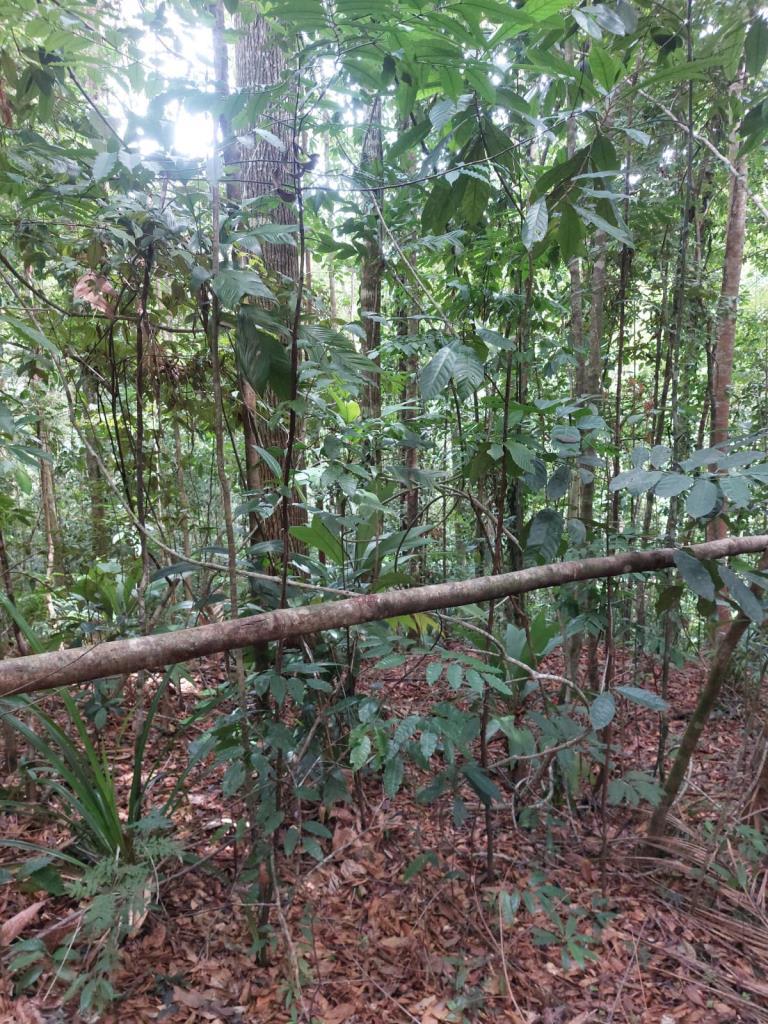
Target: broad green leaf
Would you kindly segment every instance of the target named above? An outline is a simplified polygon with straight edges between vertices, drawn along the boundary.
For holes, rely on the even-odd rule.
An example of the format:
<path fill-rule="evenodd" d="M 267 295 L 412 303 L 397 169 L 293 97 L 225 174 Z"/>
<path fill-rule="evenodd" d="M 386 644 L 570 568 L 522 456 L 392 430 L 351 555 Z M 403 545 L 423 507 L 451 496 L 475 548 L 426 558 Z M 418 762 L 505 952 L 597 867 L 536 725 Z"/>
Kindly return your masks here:
<path fill-rule="evenodd" d="M 718 569 L 721 580 L 728 590 L 731 596 L 744 614 L 753 622 L 759 625 L 764 621 L 765 614 L 761 602 L 739 576 L 726 566 L 719 564 Z"/>
<path fill-rule="evenodd" d="M 444 346 L 435 354 L 427 365 L 421 372 L 420 383 L 422 398 L 428 401 L 438 396 L 447 386 L 452 376 L 456 355 L 454 348 L 450 346 Z"/>
<path fill-rule="evenodd" d="M 605 691 L 597 696 L 590 706 L 589 711 L 589 716 L 591 724 L 596 731 L 604 729 L 612 722 L 616 712 L 616 707 L 614 698 L 611 692 Z"/>
<path fill-rule="evenodd" d="M 712 481 L 699 478 L 695 483 L 687 498 L 686 505 L 686 510 L 689 515 L 695 518 L 705 518 L 710 516 L 715 512 L 720 501 L 720 490 Z"/>
<path fill-rule="evenodd" d="M 501 795 L 496 785 L 490 780 L 485 772 L 476 764 L 470 763 L 463 766 L 462 771 L 463 775 L 477 794 L 483 804 L 489 807 L 496 800 L 500 799 Z"/>
<path fill-rule="evenodd" d="M 654 492 L 657 496 L 667 498 L 676 496 L 684 492 L 690 488 L 694 482 L 693 478 L 680 473 L 670 472 L 664 472 L 660 479 L 654 488 Z"/>
<path fill-rule="evenodd" d="M 747 75 L 757 76 L 761 71 L 768 55 L 768 24 L 762 15 L 758 15 L 748 30 L 745 41 L 745 63 Z"/>
<path fill-rule="evenodd" d="M 684 581 L 692 591 L 701 597 L 709 601 L 714 601 L 716 594 L 714 583 L 706 566 L 698 559 L 684 551 L 678 549 L 673 556 L 674 562 Z"/>
<path fill-rule="evenodd" d="M 630 235 L 625 231 L 611 223 L 593 211 L 578 205 L 574 204 L 574 209 L 585 222 L 588 223 L 619 241 L 628 248 L 634 248 L 634 244 Z"/>
<path fill-rule="evenodd" d="M 563 464 L 556 469 L 547 482 L 546 491 L 547 498 L 552 501 L 558 501 L 567 493 L 570 486 L 571 472 L 567 465 Z"/>
<path fill-rule="evenodd" d="M 256 271 L 225 268 L 218 272 L 212 281 L 212 288 L 222 305 L 234 310 L 245 296 L 275 301 L 275 297 Z"/>
<path fill-rule="evenodd" d="M 117 164 L 117 153 L 113 152 L 101 152 L 96 156 L 93 166 L 93 178 L 97 181 L 101 180 L 107 177 Z"/>
<path fill-rule="evenodd" d="M 404 767 L 402 758 L 398 757 L 394 757 L 387 761 L 384 769 L 383 778 L 383 787 L 385 795 L 391 798 L 396 795 L 402 784 L 404 773 Z"/>
<path fill-rule="evenodd" d="M 661 444 L 654 445 L 650 452 L 649 456 L 651 464 L 657 469 L 662 469 L 668 462 L 672 454 L 671 448 L 666 445 Z"/>
<path fill-rule="evenodd" d="M 625 489 L 636 496 L 657 486 L 661 480 L 663 475 L 661 471 L 647 470 L 637 468 L 620 473 L 610 481 L 609 490 L 614 491 Z"/>
<path fill-rule="evenodd" d="M 344 562 L 344 551 L 340 541 L 318 515 L 314 515 L 311 525 L 299 525 L 290 527 L 290 532 L 292 536 L 311 547 L 315 547 L 335 564 L 341 566 Z"/>
<path fill-rule="evenodd" d="M 620 685 L 615 688 L 616 692 L 633 702 L 654 711 L 665 713 L 669 707 L 668 702 L 655 693 L 643 688 L 630 685 Z"/>
<path fill-rule="evenodd" d="M 281 465 L 271 453 L 259 445 L 252 446 L 270 470 L 277 481 L 281 481 L 283 476 L 283 471 Z"/>
<path fill-rule="evenodd" d="M 539 556 L 547 563 L 553 562 L 556 558 L 562 537 L 564 526 L 563 519 L 560 513 L 552 509 L 545 508 L 536 514 L 531 521 L 526 544 L 526 552 L 532 552 Z"/>
<path fill-rule="evenodd" d="M 595 80 L 608 92 L 612 89 L 623 66 L 602 46 L 595 44 L 590 48 L 589 59 L 589 65 Z"/>
<path fill-rule="evenodd" d="M 45 334 L 15 317 L 8 314 L 1 314 L 0 320 L 8 324 L 15 329 L 16 332 L 33 344 L 40 346 L 54 356 L 58 356 L 61 352 L 58 348 Z"/>
<path fill-rule="evenodd" d="M 543 196 L 533 203 L 527 212 L 522 231 L 522 239 L 525 246 L 529 251 L 539 242 L 543 240 L 547 232 L 548 222 L 548 214 L 546 200 Z"/>
<path fill-rule="evenodd" d="M 452 377 L 457 385 L 465 384 L 474 389 L 478 388 L 483 382 L 485 373 L 484 365 L 470 346 L 464 345 L 453 345 Z"/>
<path fill-rule="evenodd" d="M 523 6 L 522 11 L 526 16 L 536 22 L 543 21 L 566 10 L 575 6 L 578 0 L 529 0 Z"/>
<path fill-rule="evenodd" d="M 719 484 L 722 491 L 729 503 L 736 508 L 748 508 L 751 501 L 751 489 L 749 483 L 743 476 L 735 475 L 722 476 L 719 480 Z"/>
<path fill-rule="evenodd" d="M 418 855 L 408 863 L 403 873 L 403 882 L 408 882 L 422 871 L 429 866 L 436 866 L 439 862 L 437 854 L 433 851 L 426 851 Z"/>
<path fill-rule="evenodd" d="M 533 456 L 530 450 L 519 442 L 511 441 L 507 441 L 506 447 L 516 465 L 525 472 L 530 473 L 534 471 Z"/>
<path fill-rule="evenodd" d="M 358 771 L 365 765 L 371 753 L 371 740 L 369 735 L 365 734 L 355 743 L 350 752 L 350 764 L 354 771 Z"/>
<path fill-rule="evenodd" d="M 238 314 L 235 347 L 238 364 L 243 375 L 257 394 L 263 394 L 268 388 L 272 389 L 279 398 L 288 398 L 290 394 L 291 367 L 289 354 L 284 344 L 261 327 L 254 309 L 247 305 L 241 307 Z"/>
<path fill-rule="evenodd" d="M 558 228 L 558 240 L 562 258 L 566 263 L 580 254 L 584 235 L 584 226 L 581 220 L 571 205 L 565 205 L 562 210 Z"/>

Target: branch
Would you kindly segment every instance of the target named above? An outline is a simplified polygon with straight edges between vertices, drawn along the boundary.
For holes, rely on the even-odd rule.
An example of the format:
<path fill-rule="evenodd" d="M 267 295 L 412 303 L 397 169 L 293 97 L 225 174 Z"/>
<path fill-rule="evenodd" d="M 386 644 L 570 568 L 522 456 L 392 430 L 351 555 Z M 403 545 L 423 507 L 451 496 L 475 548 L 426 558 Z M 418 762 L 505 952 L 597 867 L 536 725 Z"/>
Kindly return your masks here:
<path fill-rule="evenodd" d="M 155 635 L 130 638 L 79 649 L 70 649 L 0 661 L 0 697 L 48 689 L 158 667 L 237 648 L 416 613 L 487 601 L 578 581 L 654 571 L 674 566 L 675 548 L 663 548 L 539 566 L 505 574 L 364 595 L 295 608 L 286 608 L 249 617 Z M 699 558 L 719 558 L 768 550 L 768 534 L 754 536 L 730 538 L 692 546 L 690 550 Z"/>

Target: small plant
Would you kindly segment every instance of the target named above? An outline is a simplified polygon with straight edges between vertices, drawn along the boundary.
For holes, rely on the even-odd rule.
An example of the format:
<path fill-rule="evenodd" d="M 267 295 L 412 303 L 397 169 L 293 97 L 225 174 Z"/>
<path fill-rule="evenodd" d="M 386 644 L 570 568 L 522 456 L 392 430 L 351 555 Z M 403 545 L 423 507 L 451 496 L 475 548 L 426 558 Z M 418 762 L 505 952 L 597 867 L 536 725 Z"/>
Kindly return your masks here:
<path fill-rule="evenodd" d="M 4 720 L 24 737 L 32 751 L 25 770 L 50 794 L 52 811 L 68 824 L 73 840 L 64 850 L 20 840 L 3 839 L 0 844 L 34 855 L 15 864 L 15 875 L 23 884 L 59 895 L 67 894 L 87 906 L 74 920 L 73 931 L 65 944 L 50 957 L 43 943 L 31 939 L 13 943 L 6 964 L 18 992 L 32 987 L 47 967 L 57 981 L 69 984 L 63 998 L 65 1002 L 79 994 L 81 1012 L 99 1011 L 115 997 L 109 980 L 118 962 L 121 943 L 138 929 L 158 891 L 162 864 L 182 851 L 168 834 L 171 824 L 167 816 L 178 793 L 179 786 L 161 808 L 146 809 L 144 799 L 153 774 L 142 775 L 149 732 L 164 691 L 164 685 L 158 689 L 134 745 L 133 774 L 125 814 L 106 751 L 95 746 L 76 702 L 66 692 L 60 695 L 74 738 L 49 714 L 27 697 L 4 700 Z"/>

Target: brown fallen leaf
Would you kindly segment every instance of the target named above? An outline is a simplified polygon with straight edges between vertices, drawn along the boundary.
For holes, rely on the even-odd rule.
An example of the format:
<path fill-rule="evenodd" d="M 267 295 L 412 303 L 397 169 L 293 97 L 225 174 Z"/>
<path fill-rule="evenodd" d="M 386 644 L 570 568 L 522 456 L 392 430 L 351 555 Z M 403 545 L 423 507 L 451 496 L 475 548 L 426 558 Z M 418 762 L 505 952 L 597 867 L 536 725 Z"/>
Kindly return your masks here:
<path fill-rule="evenodd" d="M 37 916 L 40 910 L 48 900 L 43 900 L 34 903 L 20 911 L 4 922 L 0 929 L 0 946 L 10 945 L 21 933 Z"/>
<path fill-rule="evenodd" d="M 326 1011 L 322 1016 L 323 1024 L 343 1024 L 358 1011 L 355 1003 L 347 1002 L 338 1005 Z"/>

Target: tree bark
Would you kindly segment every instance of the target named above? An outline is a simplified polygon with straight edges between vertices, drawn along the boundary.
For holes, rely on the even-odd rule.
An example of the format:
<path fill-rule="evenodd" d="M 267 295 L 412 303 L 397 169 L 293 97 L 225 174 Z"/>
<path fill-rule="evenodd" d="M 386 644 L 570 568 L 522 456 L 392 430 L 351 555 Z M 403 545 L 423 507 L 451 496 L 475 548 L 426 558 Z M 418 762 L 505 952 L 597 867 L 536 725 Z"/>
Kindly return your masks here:
<path fill-rule="evenodd" d="M 368 216 L 372 223 L 366 232 L 365 252 L 360 271 L 360 315 L 365 335 L 363 350 L 378 366 L 378 353 L 381 337 L 381 325 L 380 321 L 382 284 L 384 266 L 382 248 L 380 211 L 384 192 L 378 191 L 363 194 L 371 196 L 366 202 Z M 377 95 L 371 106 L 361 153 L 360 172 L 364 186 L 370 186 L 372 181 L 380 179 L 383 159 L 381 121 L 381 99 Z M 378 419 L 381 415 L 381 387 L 378 373 L 366 374 L 363 384 L 363 409 L 366 417 Z"/>
<path fill-rule="evenodd" d="M 243 203 L 270 196 L 280 199 L 279 205 L 269 212 L 268 219 L 273 223 L 294 227 L 297 223 L 296 208 L 290 197 L 295 196 L 297 180 L 296 135 L 293 112 L 287 110 L 280 92 L 287 70 L 285 55 L 279 40 L 271 31 L 266 19 L 258 14 L 250 23 L 237 22 L 240 32 L 235 51 L 235 73 L 238 88 L 256 93 L 272 91 L 274 97 L 253 127 L 266 129 L 280 141 L 281 148 L 255 134 L 253 146 L 241 146 L 240 155 L 242 174 L 240 197 Z M 257 396 L 249 384 L 242 380 L 241 387 L 247 489 L 253 493 L 274 487 L 272 473 L 257 453 L 256 446 L 284 451 L 287 441 L 287 432 L 282 424 L 271 422 L 270 413 L 278 404 L 276 396 L 268 388 L 264 396 L 265 412 L 260 414 Z M 277 279 L 283 287 L 294 285 L 299 277 L 298 248 L 294 245 L 268 243 L 262 246 L 262 260 L 269 276 Z M 282 520 L 279 512 L 261 520 L 254 511 L 249 516 L 249 527 L 252 540 L 275 540 L 281 537 Z M 306 513 L 291 502 L 291 524 L 306 522 Z M 226 81 L 226 49 L 218 59 L 220 80 Z M 265 218 L 264 213 L 256 215 L 262 222 Z"/>
<path fill-rule="evenodd" d="M 711 447 L 725 446 L 729 438 L 730 398 L 734 359 L 734 348 L 738 303 L 745 238 L 747 195 L 747 159 L 742 157 L 736 160 L 736 174 L 731 177 L 729 213 L 726 229 L 726 246 L 719 309 L 717 336 L 714 354 L 713 411 L 711 438 Z M 708 525 L 707 536 L 713 540 L 725 535 L 727 527 L 723 517 L 718 517 Z"/>
<path fill-rule="evenodd" d="M 663 548 L 533 567 L 510 573 L 419 587 L 408 590 L 391 590 L 295 608 L 286 608 L 241 619 L 166 633 L 105 643 L 94 647 L 63 650 L 0 662 L 0 696 L 37 691 L 179 662 L 256 643 L 302 636 L 310 633 L 381 620 L 400 615 L 459 606 L 552 587 L 576 581 L 655 571 L 673 566 L 675 549 Z M 711 559 L 764 551 L 768 546 L 768 534 L 733 538 L 691 546 L 691 551 L 698 558 Z"/>

